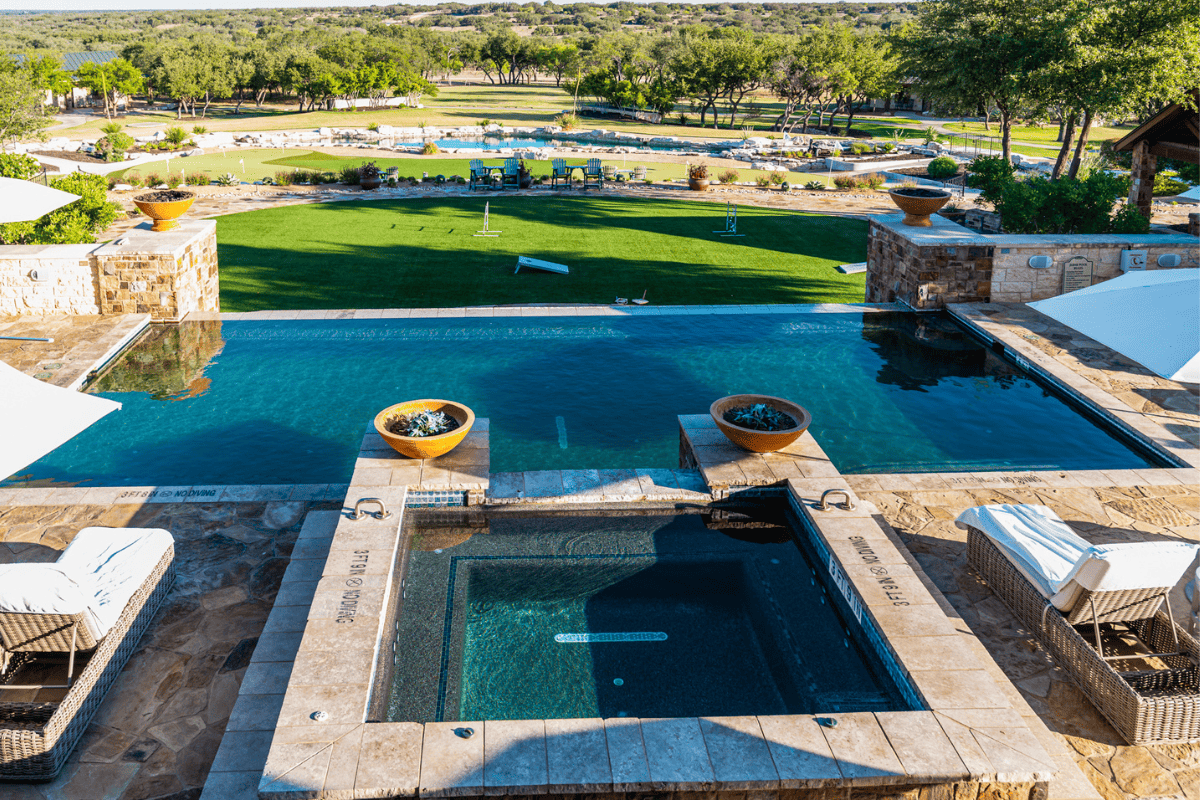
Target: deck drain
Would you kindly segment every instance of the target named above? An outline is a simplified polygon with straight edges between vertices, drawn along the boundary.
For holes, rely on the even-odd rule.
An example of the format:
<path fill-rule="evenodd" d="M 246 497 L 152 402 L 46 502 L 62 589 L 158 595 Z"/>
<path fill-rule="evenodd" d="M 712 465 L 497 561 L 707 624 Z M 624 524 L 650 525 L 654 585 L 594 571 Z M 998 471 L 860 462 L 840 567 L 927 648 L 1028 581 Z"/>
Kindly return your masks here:
<path fill-rule="evenodd" d="M 559 643 L 604 643 L 633 642 L 666 641 L 669 636 L 664 632 L 628 632 L 624 633 L 560 633 L 555 635 L 554 640 Z"/>

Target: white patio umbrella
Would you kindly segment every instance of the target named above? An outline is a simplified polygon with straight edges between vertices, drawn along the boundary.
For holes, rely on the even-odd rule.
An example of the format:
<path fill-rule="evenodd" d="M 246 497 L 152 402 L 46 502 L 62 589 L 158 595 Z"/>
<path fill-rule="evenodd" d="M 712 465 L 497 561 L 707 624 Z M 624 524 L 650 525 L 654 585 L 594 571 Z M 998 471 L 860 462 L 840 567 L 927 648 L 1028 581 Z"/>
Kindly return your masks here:
<path fill-rule="evenodd" d="M 1200 383 L 1200 268 L 1151 270 L 1130 272 L 1099 284 L 1028 305 L 1136 361 L 1162 377 L 1188 383 Z"/>
<path fill-rule="evenodd" d="M 29 181 L 7 178 L 0 178 L 0 223 L 32 221 L 54 210 L 79 199 L 79 196 Z"/>
<path fill-rule="evenodd" d="M 114 401 L 50 385 L 27 375 L 0 361 L 0 478 L 8 477 L 61 445 L 105 415 L 120 408 L 121 404 Z"/>

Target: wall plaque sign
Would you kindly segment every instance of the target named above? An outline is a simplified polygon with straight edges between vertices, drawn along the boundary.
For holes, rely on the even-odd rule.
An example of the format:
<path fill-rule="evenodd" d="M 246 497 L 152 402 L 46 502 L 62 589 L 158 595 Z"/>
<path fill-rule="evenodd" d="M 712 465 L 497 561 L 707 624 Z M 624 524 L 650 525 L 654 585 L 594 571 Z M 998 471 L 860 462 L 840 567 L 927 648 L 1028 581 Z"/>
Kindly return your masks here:
<path fill-rule="evenodd" d="M 1068 260 L 1064 265 L 1063 282 L 1063 292 L 1066 293 L 1085 288 L 1091 285 L 1093 270 L 1093 264 L 1088 258 L 1077 256 Z"/>

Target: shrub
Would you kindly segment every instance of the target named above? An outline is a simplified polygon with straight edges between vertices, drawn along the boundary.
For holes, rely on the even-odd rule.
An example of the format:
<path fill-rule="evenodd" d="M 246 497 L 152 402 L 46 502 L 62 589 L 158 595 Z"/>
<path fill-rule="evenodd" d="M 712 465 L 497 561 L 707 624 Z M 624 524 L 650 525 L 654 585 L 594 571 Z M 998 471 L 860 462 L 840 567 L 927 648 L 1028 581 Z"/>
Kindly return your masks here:
<path fill-rule="evenodd" d="M 177 148 L 183 145 L 188 139 L 188 133 L 181 127 L 171 127 L 166 130 L 164 141 Z"/>
<path fill-rule="evenodd" d="M 123 126 L 118 123 L 110 121 L 103 125 L 100 129 L 105 135 L 109 135 L 123 132 Z"/>
<path fill-rule="evenodd" d="M 736 182 L 739 177 L 739 172 L 733 169 L 729 169 L 720 173 L 717 177 L 719 182 L 724 185 L 730 184 Z"/>
<path fill-rule="evenodd" d="M 858 181 L 857 186 L 873 189 L 878 189 L 884 185 L 885 179 L 877 173 L 862 176 Z"/>
<path fill-rule="evenodd" d="M 564 112 L 554 118 L 555 124 L 566 130 L 572 130 L 579 126 L 579 118 L 575 113 L 569 112 Z"/>
<path fill-rule="evenodd" d="M 121 179 L 119 180 L 135 188 L 143 185 L 143 178 L 140 173 L 133 172 L 125 174 Z"/>
<path fill-rule="evenodd" d="M 957 175 L 959 170 L 959 165 L 954 159 L 948 156 L 941 156 L 931 161 L 927 168 L 927 172 L 930 177 L 937 180 L 943 180 Z"/>
<path fill-rule="evenodd" d="M 373 132 L 377 132 L 380 126 L 377 122 L 373 122 L 367 125 L 367 130 Z"/>
<path fill-rule="evenodd" d="M 121 182 L 118 178 L 110 176 L 106 181 L 107 189 L 110 191 L 114 190 L 117 184 Z"/>
<path fill-rule="evenodd" d="M 1136 206 L 1124 205 L 1111 219 L 1109 232 L 1121 234 L 1143 234 L 1148 232 L 1150 227 L 1150 220 L 1139 211 Z"/>
<path fill-rule="evenodd" d="M 858 142 L 851 143 L 851 152 L 856 155 L 862 155 L 873 152 L 874 148 L 869 144 Z"/>
<path fill-rule="evenodd" d="M 216 178 L 216 183 L 221 186 L 233 186 L 239 184 L 239 179 L 232 173 L 226 173 Z"/>
<path fill-rule="evenodd" d="M 689 124 L 690 120 L 690 115 L 684 113 L 678 114 L 678 124 L 685 127 Z"/>
<path fill-rule="evenodd" d="M 203 173 L 192 173 L 187 175 L 186 180 L 186 184 L 190 186 L 205 186 L 209 185 L 210 181 L 209 177 Z"/>
<path fill-rule="evenodd" d="M 1005 187 L 1014 181 L 1015 170 L 1012 164 L 1001 156 L 979 156 L 967 165 L 968 175 L 968 185 L 981 190 L 983 199 L 994 204 Z"/>
<path fill-rule="evenodd" d="M 351 185 L 358 185 L 361 179 L 360 168 L 355 166 L 346 166 L 340 172 L 339 179 L 341 183 Z"/>
<path fill-rule="evenodd" d="M 71 244 L 95 242 L 98 233 L 109 226 L 117 217 L 121 209 L 120 205 L 107 201 L 107 180 L 102 176 L 76 172 L 52 180 L 50 184 L 54 188 L 76 195 L 80 198 L 33 221 L 0 225 L 0 244 Z"/>
<path fill-rule="evenodd" d="M 123 160 L 125 153 L 136 144 L 131 136 L 120 131 L 106 135 L 96 142 L 95 148 L 97 152 L 105 161 L 114 162 Z"/>
<path fill-rule="evenodd" d="M 477 126 L 485 128 L 491 124 L 491 120 L 487 118 L 484 118 L 477 121 Z"/>
<path fill-rule="evenodd" d="M 169 174 L 166 180 L 167 188 L 174 189 L 179 187 L 183 182 L 183 178 L 181 175 Z"/>
<path fill-rule="evenodd" d="M 0 153 L 0 176 L 20 180 L 30 180 L 41 172 L 41 167 L 36 158 L 24 154 Z"/>
<path fill-rule="evenodd" d="M 880 149 L 885 153 L 891 153 L 897 151 L 897 144 L 893 142 L 887 142 L 880 145 Z"/>
<path fill-rule="evenodd" d="M 782 185 L 785 181 L 785 176 L 783 172 L 773 171 L 768 176 L 769 183 L 776 185 Z"/>
<path fill-rule="evenodd" d="M 823 190 L 827 187 L 823 182 L 819 181 L 811 181 L 804 184 L 804 188 L 808 190 L 812 190 L 817 191 Z"/>
<path fill-rule="evenodd" d="M 208 131 L 207 127 L 200 125 L 194 125 L 192 131 L 194 134 L 201 135 L 206 134 Z"/>
<path fill-rule="evenodd" d="M 274 173 L 274 181 L 276 185 L 285 186 L 292 185 L 296 179 L 296 175 L 295 171 L 281 170 Z"/>
<path fill-rule="evenodd" d="M 144 180 L 144 184 L 147 188 L 158 186 L 163 182 L 161 177 L 156 173 L 148 173 Z"/>
<path fill-rule="evenodd" d="M 708 179 L 708 167 L 704 164 L 688 165 L 688 178 L 691 180 L 704 180 Z"/>
<path fill-rule="evenodd" d="M 1022 234 L 1107 233 L 1116 220 L 1110 216 L 1115 203 L 1128 189 L 1129 179 L 1098 170 L 1083 180 L 1064 178 L 1052 181 L 1044 177 L 1035 177 L 1022 181 L 1011 181 L 1002 188 L 1000 196 L 993 201 L 996 211 L 1000 213 L 1005 232 Z M 1120 224 L 1128 226 L 1137 222 L 1126 215 L 1120 218 Z"/>
<path fill-rule="evenodd" d="M 1169 196 L 1176 195 L 1188 190 L 1191 186 L 1186 182 L 1179 179 L 1174 173 L 1167 171 L 1157 172 L 1154 179 L 1153 194 L 1156 196 Z"/>
<path fill-rule="evenodd" d="M 856 188 L 859 184 L 858 179 L 852 175 L 839 175 L 833 178 L 834 185 L 838 188 L 845 189 L 851 189 Z"/>
<path fill-rule="evenodd" d="M 758 187 L 762 188 L 766 188 L 771 185 L 771 181 L 769 177 L 765 175 L 757 175 L 755 178 L 755 182 Z"/>
<path fill-rule="evenodd" d="M 432 141 L 428 141 L 422 146 L 421 154 L 426 155 L 434 155 L 440 152 L 436 143 Z"/>

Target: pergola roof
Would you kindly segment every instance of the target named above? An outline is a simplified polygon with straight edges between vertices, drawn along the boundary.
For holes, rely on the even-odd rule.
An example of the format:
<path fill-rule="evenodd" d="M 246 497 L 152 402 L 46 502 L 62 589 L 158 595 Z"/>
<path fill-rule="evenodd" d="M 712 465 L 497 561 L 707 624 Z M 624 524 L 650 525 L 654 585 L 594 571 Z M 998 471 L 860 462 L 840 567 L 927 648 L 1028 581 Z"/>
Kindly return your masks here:
<path fill-rule="evenodd" d="M 1135 146 L 1143 141 L 1147 142 L 1151 154 L 1200 164 L 1200 112 L 1173 102 L 1158 114 L 1118 141 L 1113 148 L 1118 151 L 1132 151 Z M 1193 102 L 1200 106 L 1200 90 L 1192 90 Z"/>

